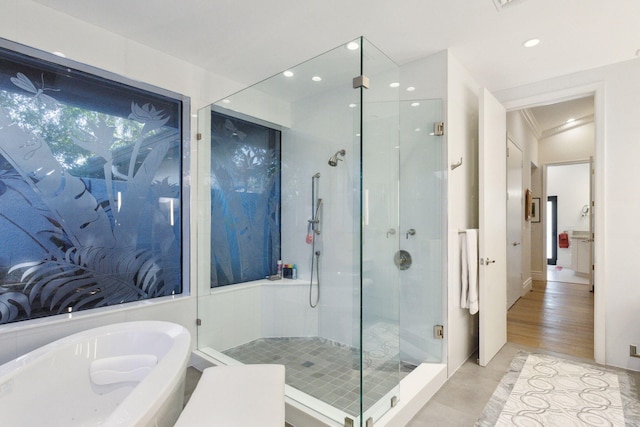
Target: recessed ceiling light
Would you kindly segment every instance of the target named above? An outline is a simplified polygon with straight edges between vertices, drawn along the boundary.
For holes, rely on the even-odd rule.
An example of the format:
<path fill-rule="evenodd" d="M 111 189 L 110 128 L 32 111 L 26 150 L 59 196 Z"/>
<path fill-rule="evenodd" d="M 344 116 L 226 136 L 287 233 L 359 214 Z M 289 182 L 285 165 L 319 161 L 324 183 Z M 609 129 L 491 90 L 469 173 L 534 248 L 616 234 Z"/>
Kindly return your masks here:
<path fill-rule="evenodd" d="M 525 47 L 532 47 L 536 46 L 540 43 L 540 39 L 534 38 L 532 39 L 530 39 L 524 42 L 523 45 Z"/>
<path fill-rule="evenodd" d="M 351 42 L 346 45 L 347 49 L 351 50 L 355 50 L 359 49 L 359 44 L 357 42 L 353 41 L 354 42 Z"/>
<path fill-rule="evenodd" d="M 421 106 L 420 105 L 420 103 L 418 102 L 414 102 L 410 105 L 413 107 Z"/>
<path fill-rule="evenodd" d="M 421 128 L 417 128 L 416 127 L 415 132 L 420 132 L 421 130 Z"/>
<path fill-rule="evenodd" d="M 406 91 L 412 92 L 410 91 L 415 91 L 416 88 L 412 86 L 408 87 L 407 86 Z"/>
<path fill-rule="evenodd" d="M 221 103 L 228 104 L 231 102 L 229 99 L 225 99 L 221 101 L 223 102 Z"/>
<path fill-rule="evenodd" d="M 283 72 L 283 75 L 286 77 L 290 77 L 294 76 L 294 73 L 292 71 L 288 70 L 287 70 Z"/>
<path fill-rule="evenodd" d="M 319 82 L 323 79 L 319 76 L 313 76 L 312 79 L 315 82 Z"/>
<path fill-rule="evenodd" d="M 63 53 L 59 51 L 55 51 L 51 53 L 53 54 L 60 57 L 65 58 L 66 58 L 66 55 Z"/>
<path fill-rule="evenodd" d="M 400 83 L 398 82 L 392 82 L 389 86 L 392 88 L 396 88 L 400 86 Z"/>

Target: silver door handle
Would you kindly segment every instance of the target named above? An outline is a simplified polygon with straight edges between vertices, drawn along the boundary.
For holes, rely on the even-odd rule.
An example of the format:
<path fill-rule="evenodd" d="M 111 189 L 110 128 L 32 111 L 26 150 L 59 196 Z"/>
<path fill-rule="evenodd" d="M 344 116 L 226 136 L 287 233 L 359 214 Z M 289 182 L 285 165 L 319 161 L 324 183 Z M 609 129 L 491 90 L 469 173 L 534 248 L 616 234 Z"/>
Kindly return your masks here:
<path fill-rule="evenodd" d="M 519 245 L 522 243 L 518 242 L 513 242 L 513 244 L 512 244 L 514 247 Z"/>
<path fill-rule="evenodd" d="M 483 258 L 480 259 L 480 264 L 483 265 L 488 265 L 496 262 L 496 260 L 492 260 L 488 258 L 485 259 Z"/>

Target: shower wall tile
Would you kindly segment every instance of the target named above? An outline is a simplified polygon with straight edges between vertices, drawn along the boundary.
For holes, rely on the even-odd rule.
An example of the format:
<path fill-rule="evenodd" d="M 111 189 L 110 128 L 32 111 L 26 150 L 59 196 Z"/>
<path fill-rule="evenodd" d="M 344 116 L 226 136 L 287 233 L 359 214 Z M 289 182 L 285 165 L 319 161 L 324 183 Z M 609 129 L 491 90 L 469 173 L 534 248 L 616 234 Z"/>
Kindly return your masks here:
<path fill-rule="evenodd" d="M 263 310 L 262 315 L 263 337 L 313 337 L 318 335 L 318 311 L 309 306 L 309 281 L 301 281 L 284 280 L 264 285 L 262 291 L 262 304 Z"/>
<path fill-rule="evenodd" d="M 255 283 L 250 285 L 236 285 L 228 286 L 221 290 L 214 290 L 211 295 L 199 298 L 199 314 L 202 324 L 199 328 L 199 336 L 202 342 L 198 343 L 199 347 L 208 346 L 220 351 L 257 339 L 261 337 L 261 287 Z"/>

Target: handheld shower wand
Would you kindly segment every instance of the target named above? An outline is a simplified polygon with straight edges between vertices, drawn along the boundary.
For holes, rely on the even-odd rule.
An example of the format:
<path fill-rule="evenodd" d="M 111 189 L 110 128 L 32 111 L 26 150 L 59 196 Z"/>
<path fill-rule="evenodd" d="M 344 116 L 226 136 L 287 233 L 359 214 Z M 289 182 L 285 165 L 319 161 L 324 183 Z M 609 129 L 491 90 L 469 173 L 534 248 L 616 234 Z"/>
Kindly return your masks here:
<path fill-rule="evenodd" d="M 308 227 L 306 239 L 305 239 L 307 244 L 311 244 L 313 240 L 314 234 L 320 234 L 319 227 L 319 216 L 320 206 L 322 202 L 321 198 L 316 199 L 316 187 L 318 184 L 320 176 L 320 173 L 317 173 L 312 176 L 312 198 L 311 205 L 312 211 L 311 213 L 312 217 L 308 221 Z"/>

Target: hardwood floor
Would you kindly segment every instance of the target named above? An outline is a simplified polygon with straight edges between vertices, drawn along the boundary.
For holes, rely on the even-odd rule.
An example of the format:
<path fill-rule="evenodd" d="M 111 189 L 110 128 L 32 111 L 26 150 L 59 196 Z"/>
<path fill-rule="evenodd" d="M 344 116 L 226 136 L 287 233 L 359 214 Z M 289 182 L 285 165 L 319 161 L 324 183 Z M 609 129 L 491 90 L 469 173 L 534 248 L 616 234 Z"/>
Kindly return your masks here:
<path fill-rule="evenodd" d="M 508 342 L 589 359 L 593 359 L 593 312 L 593 294 L 586 285 L 569 283 L 534 281 L 532 291 L 522 297 L 512 306 L 507 315 L 507 338 Z"/>

